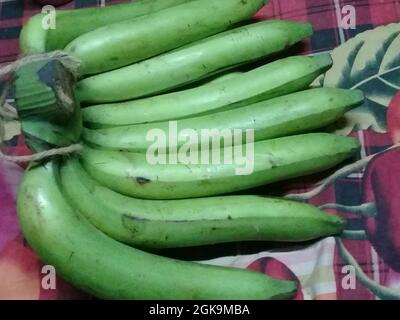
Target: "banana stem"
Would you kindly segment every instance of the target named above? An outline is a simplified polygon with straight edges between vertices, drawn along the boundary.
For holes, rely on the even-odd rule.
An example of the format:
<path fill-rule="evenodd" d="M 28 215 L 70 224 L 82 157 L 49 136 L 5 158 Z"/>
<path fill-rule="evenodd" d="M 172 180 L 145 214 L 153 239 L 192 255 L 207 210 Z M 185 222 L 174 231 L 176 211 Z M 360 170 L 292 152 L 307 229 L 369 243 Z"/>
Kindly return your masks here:
<path fill-rule="evenodd" d="M 400 291 L 392 289 L 385 287 L 374 281 L 369 278 L 363 271 L 358 263 L 350 253 L 345 247 L 341 239 L 339 238 L 335 238 L 338 250 L 343 260 L 348 264 L 355 268 L 356 276 L 359 281 L 376 296 L 382 299 L 389 300 L 400 300 Z"/>

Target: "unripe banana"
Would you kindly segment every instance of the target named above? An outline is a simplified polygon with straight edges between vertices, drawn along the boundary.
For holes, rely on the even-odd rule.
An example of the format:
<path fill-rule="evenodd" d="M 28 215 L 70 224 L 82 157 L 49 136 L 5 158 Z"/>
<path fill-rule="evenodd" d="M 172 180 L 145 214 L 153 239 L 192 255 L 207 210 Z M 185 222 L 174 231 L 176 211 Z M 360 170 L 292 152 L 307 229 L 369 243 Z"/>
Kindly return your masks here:
<path fill-rule="evenodd" d="M 276 280 L 256 272 L 231 268 L 211 266 L 169 259 L 140 251 L 109 238 L 76 212 L 65 199 L 59 185 L 58 167 L 52 162 L 42 166 L 37 166 L 26 173 L 19 190 L 17 209 L 23 232 L 28 242 L 45 262 L 54 266 L 57 273 L 79 288 L 101 298 L 124 299 L 255 299 L 290 298 L 296 290 L 295 282 Z"/>
<path fill-rule="evenodd" d="M 150 59 L 118 69 L 83 79 L 77 84 L 76 91 L 78 99 L 82 102 L 107 102 L 124 101 L 135 98 L 152 95 L 192 82 L 250 61 L 259 59 L 281 51 L 298 42 L 312 34 L 312 26 L 308 24 L 278 20 L 270 20 L 247 25 L 201 40 L 190 45 Z"/>
<path fill-rule="evenodd" d="M 275 97 L 305 89 L 311 84 L 314 79 L 327 70 L 331 66 L 332 60 L 328 54 L 313 57 L 301 56 L 288 57 L 265 65 L 222 82 L 212 83 L 191 89 L 157 96 L 149 98 L 119 103 L 99 105 L 93 106 L 83 109 L 84 121 L 91 126 L 118 126 L 180 119 L 247 105 Z"/>
<path fill-rule="evenodd" d="M 258 142 L 254 144 L 254 155 L 250 150 L 251 144 L 241 146 L 246 149 L 244 158 L 238 158 L 235 151 L 235 161 L 226 161 L 225 150 L 221 149 L 222 155 L 218 164 L 214 160 L 203 165 L 201 159 L 195 164 L 187 162 L 187 157 L 181 161 L 181 157 L 187 154 L 178 154 L 160 155 L 163 163 L 165 159 L 167 164 L 157 164 L 145 154 L 92 149 L 85 146 L 82 155 L 82 164 L 92 177 L 104 185 L 118 192 L 138 198 L 155 199 L 177 199 L 215 195 L 247 189 L 265 184 L 323 171 L 336 165 L 353 155 L 359 150 L 359 143 L 356 139 L 329 134 L 305 134 Z"/>
<path fill-rule="evenodd" d="M 179 5 L 194 0 L 144 0 L 134 1 L 130 0 L 123 3 L 115 4 L 108 4 L 104 6 L 91 7 L 71 10 L 57 10 L 57 24 L 55 29 L 49 29 L 46 41 L 47 52 L 58 49 L 64 49 L 66 45 L 76 38 L 86 33 L 111 24 L 120 22 L 124 20 L 133 19 L 160 11 L 164 9 Z"/>
<path fill-rule="evenodd" d="M 254 140 L 258 141 L 305 132 L 320 128 L 332 123 L 340 118 L 349 110 L 361 104 L 364 99 L 362 91 L 330 88 L 318 88 L 299 92 L 265 101 L 245 107 L 203 116 L 178 120 L 176 124 L 176 133 L 170 122 L 164 122 L 126 126 L 94 130 L 84 129 L 83 137 L 90 145 L 97 146 L 101 148 L 139 152 L 145 152 L 155 143 L 150 134 L 153 129 L 161 130 L 166 136 L 172 134 L 177 136 L 179 132 L 189 128 L 193 133 L 200 137 L 204 129 L 223 131 L 226 127 L 231 130 L 236 129 L 244 131 L 250 129 L 254 129 Z M 177 147 L 190 144 L 190 140 L 187 136 L 183 135 L 178 138 L 176 143 Z M 226 137 L 222 136 L 214 138 L 222 143 Z"/>
<path fill-rule="evenodd" d="M 195 0 L 154 12 L 135 18 L 116 22 L 86 33 L 76 38 L 65 47 L 65 51 L 70 53 L 81 61 L 81 74 L 95 74 L 111 70 L 153 57 L 160 54 L 229 29 L 236 24 L 252 17 L 269 0 Z"/>
<path fill-rule="evenodd" d="M 88 176 L 77 160 L 69 159 L 61 168 L 61 182 L 64 192 L 69 198 L 75 208 L 99 229 L 115 239 L 135 246 L 153 248 L 164 248 L 194 246 L 227 242 L 256 240 L 269 241 L 304 241 L 340 233 L 344 226 L 344 220 L 338 217 L 324 213 L 315 207 L 303 203 L 273 198 L 267 198 L 256 196 L 232 196 L 177 200 L 143 200 L 124 196 L 98 183 Z"/>
<path fill-rule="evenodd" d="M 20 33 L 19 40 L 19 44 L 21 52 L 26 55 L 31 54 L 42 53 L 46 52 L 46 39 L 48 34 L 46 29 L 42 25 L 44 19 L 47 15 L 39 13 L 31 17 L 22 28 Z"/>
<path fill-rule="evenodd" d="M 140 1 L 130 1 L 126 3 L 108 5 L 104 7 L 95 7 L 67 10 L 56 10 L 56 28 L 51 29 L 43 27 L 43 22 L 46 22 L 46 14 L 39 13 L 31 17 L 23 27 L 20 34 L 20 49 L 24 55 L 42 53 L 49 51 L 60 49 L 61 50 L 70 42 L 77 37 L 88 32 L 112 23 L 141 16 L 194 0 L 142 0 Z"/>

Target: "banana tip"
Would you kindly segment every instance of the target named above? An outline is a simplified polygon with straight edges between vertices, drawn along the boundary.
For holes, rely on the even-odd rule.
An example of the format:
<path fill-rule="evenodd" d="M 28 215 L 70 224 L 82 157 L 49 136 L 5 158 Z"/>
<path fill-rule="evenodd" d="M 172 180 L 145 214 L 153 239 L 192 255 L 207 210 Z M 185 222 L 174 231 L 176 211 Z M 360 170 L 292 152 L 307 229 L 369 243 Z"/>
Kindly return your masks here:
<path fill-rule="evenodd" d="M 273 299 L 276 300 L 285 300 L 293 298 L 293 296 L 297 293 L 298 287 L 297 281 L 280 280 L 280 288 L 281 292 L 275 296 L 274 297 Z"/>
<path fill-rule="evenodd" d="M 313 58 L 316 64 L 320 66 L 322 68 L 327 68 L 332 66 L 333 62 L 331 55 L 328 53 L 324 54 L 322 54 L 314 56 Z"/>
<path fill-rule="evenodd" d="M 333 215 L 333 223 L 337 226 L 338 232 L 339 233 L 343 231 L 347 223 L 347 221 L 346 219 L 339 216 Z"/>
<path fill-rule="evenodd" d="M 314 28 L 312 24 L 310 23 L 298 23 L 302 30 L 305 35 L 309 36 L 313 35 L 314 31 Z"/>
<path fill-rule="evenodd" d="M 365 100 L 365 96 L 363 91 L 358 89 L 353 89 L 355 90 L 352 90 L 356 100 L 357 100 L 361 102 L 363 102 Z"/>
<path fill-rule="evenodd" d="M 312 36 L 314 32 L 312 24 L 308 23 L 298 22 L 289 22 L 289 26 L 292 31 L 290 33 L 289 31 L 291 44 L 294 44 L 304 39 Z"/>

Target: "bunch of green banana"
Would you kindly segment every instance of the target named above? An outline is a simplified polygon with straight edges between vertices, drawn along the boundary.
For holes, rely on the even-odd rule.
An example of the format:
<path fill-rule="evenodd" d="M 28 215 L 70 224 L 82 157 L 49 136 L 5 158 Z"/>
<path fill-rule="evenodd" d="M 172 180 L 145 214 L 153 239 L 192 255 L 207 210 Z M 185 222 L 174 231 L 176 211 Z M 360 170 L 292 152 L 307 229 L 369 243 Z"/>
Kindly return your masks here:
<path fill-rule="evenodd" d="M 332 61 L 329 55 L 322 55 L 314 57 L 298 56 L 285 58 L 262 66 L 245 73 L 236 75 L 226 79 L 190 89 L 162 95 L 154 96 L 149 98 L 117 103 L 94 105 L 83 109 L 84 121 L 91 126 L 99 127 L 104 126 L 119 126 L 179 119 L 185 118 L 237 108 L 305 89 L 321 74 L 325 72 L 331 65 Z"/>
<path fill-rule="evenodd" d="M 77 159 L 68 159 L 61 167 L 61 186 L 73 206 L 84 216 L 98 228 L 116 240 L 135 246 L 147 248 L 165 248 L 204 245 L 224 242 L 257 240 L 272 241 L 289 241 L 294 242 L 305 241 L 340 232 L 343 228 L 344 220 L 335 216 L 325 214 L 313 206 L 292 201 L 254 196 L 228 196 L 164 201 L 152 200 L 143 200 L 125 196 L 113 191 L 91 178 L 81 165 Z"/>
<path fill-rule="evenodd" d="M 359 105 L 364 99 L 362 92 L 358 90 L 349 90 L 329 88 L 315 88 L 272 99 L 235 109 L 176 121 L 176 132 L 189 128 L 200 137 L 203 128 L 208 128 L 221 131 L 226 128 L 245 130 L 250 129 L 254 130 L 254 140 L 258 141 L 310 131 L 323 127 L 334 122 L 343 116 L 345 112 Z M 140 124 L 99 129 L 83 129 L 83 139 L 91 145 L 105 149 L 124 150 L 138 152 L 146 152 L 155 142 L 148 138 L 149 132 L 154 128 L 171 134 L 173 130 L 169 121 L 144 124 Z M 93 116 L 108 114 L 108 121 L 112 122 L 117 115 L 106 112 L 100 108 L 89 113 Z M 178 147 L 191 142 L 185 137 L 175 143 Z M 87 119 L 88 109 L 83 109 L 84 119 Z M 125 111 L 131 114 L 133 110 L 125 110 L 121 107 L 118 113 Z M 224 137 L 220 136 L 221 146 Z"/>
<path fill-rule="evenodd" d="M 76 10 L 57 10 L 56 15 L 56 28 L 43 28 L 43 22 L 46 14 L 38 14 L 29 19 L 22 29 L 20 35 L 20 45 L 22 53 L 27 54 L 33 54 L 60 49 L 64 49 L 66 45 L 79 36 L 88 32 L 107 25 L 124 20 L 132 19 L 170 7 L 189 2 L 194 0 L 142 0 L 140 1 L 128 1 L 130 2 L 99 8 L 88 8 Z"/>
<path fill-rule="evenodd" d="M 58 165 L 54 160 L 44 165 L 40 165 L 30 169 L 26 174 L 19 190 L 17 207 L 20 221 L 24 235 L 35 250 L 46 262 L 55 266 L 58 273 L 78 287 L 101 298 L 126 299 L 279 299 L 289 298 L 297 290 L 294 282 L 275 280 L 256 272 L 184 262 L 160 257 L 129 247 L 110 238 L 93 226 L 68 203 L 60 186 Z"/>
<path fill-rule="evenodd" d="M 35 79 L 29 75 L 16 81 L 17 96 L 31 117 L 23 120 L 24 132 L 33 145 L 65 146 L 80 139 L 83 151 L 78 155 L 68 155 L 32 164 L 26 173 L 18 193 L 18 212 L 25 237 L 42 259 L 55 267 L 63 277 L 78 287 L 99 297 L 123 299 L 277 299 L 290 298 L 296 290 L 296 283 L 271 278 L 256 272 L 178 261 L 147 253 L 141 250 L 205 245 L 238 241 L 264 241 L 299 242 L 339 234 L 346 224 L 342 218 L 327 214 L 308 204 L 276 198 L 228 194 L 259 186 L 324 171 L 354 156 L 360 148 L 356 139 L 315 131 L 335 122 L 346 112 L 362 103 L 363 95 L 360 91 L 328 88 L 309 88 L 312 82 L 331 67 L 332 61 L 329 55 L 285 57 L 243 72 L 232 70 L 244 64 L 271 57 L 312 34 L 312 27 L 308 24 L 285 21 L 267 21 L 238 26 L 256 13 L 268 1 L 262 0 L 144 0 L 103 8 L 58 12 L 59 29 L 45 31 L 39 28 L 43 15 L 34 16 L 21 31 L 21 47 L 26 54 L 62 48 L 80 61 L 79 78 L 73 89 L 80 104 L 64 121 L 46 121 L 47 110 L 58 111 L 51 103 L 58 100 L 58 91 L 47 88 L 43 100 L 37 89 L 32 99 L 35 108 L 30 108 L 30 96 L 23 87 L 25 78 Z M 191 135 L 201 136 L 203 130 L 235 132 L 234 136 L 210 134 L 211 144 L 191 139 Z M 178 139 L 165 145 L 156 139 L 154 131 Z M 62 78 L 53 83 L 64 83 Z"/>
<path fill-rule="evenodd" d="M 134 64 L 121 68 L 83 79 L 77 85 L 77 95 L 80 100 L 86 102 L 104 102 L 125 100 L 162 92 L 211 75 L 247 62 L 256 60 L 278 52 L 312 35 L 312 28 L 310 24 L 298 23 L 281 20 L 273 20 L 255 23 L 237 28 L 199 41 L 174 51 Z"/>

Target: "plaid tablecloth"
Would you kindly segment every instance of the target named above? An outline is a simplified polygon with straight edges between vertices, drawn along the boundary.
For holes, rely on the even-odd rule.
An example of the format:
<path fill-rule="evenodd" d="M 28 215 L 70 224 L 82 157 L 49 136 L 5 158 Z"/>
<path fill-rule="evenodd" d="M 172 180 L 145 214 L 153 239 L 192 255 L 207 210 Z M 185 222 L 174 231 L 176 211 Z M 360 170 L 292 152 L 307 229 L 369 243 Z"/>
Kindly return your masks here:
<path fill-rule="evenodd" d="M 346 231 L 341 238 L 328 238 L 320 241 L 299 245 L 252 243 L 214 246 L 187 250 L 170 250 L 161 254 L 215 264 L 255 269 L 277 277 L 298 279 L 301 287 L 295 299 L 400 299 L 400 149 L 393 145 L 400 140 L 400 38 L 400 30 L 384 30 L 377 33 L 363 33 L 379 26 L 400 22 L 400 0 L 273 0 L 257 14 L 256 19 L 283 19 L 312 22 L 316 33 L 297 50 L 305 54 L 316 54 L 330 51 L 359 34 L 365 34 L 339 52 L 334 53 L 335 63 L 344 66 L 327 76 L 325 84 L 352 88 L 352 74 L 357 71 L 362 80 L 356 83 L 367 92 L 367 103 L 356 112 L 351 125 L 341 132 L 358 138 L 363 146 L 355 164 L 350 165 L 344 172 L 330 172 L 315 176 L 253 191 L 264 194 L 283 194 L 321 206 L 328 212 L 344 216 L 348 219 Z M 2 161 L 0 168 L 0 299 L 59 299 L 90 298 L 58 278 L 56 289 L 44 289 L 42 285 L 43 276 L 42 269 L 43 264 L 25 242 L 19 228 L 15 210 L 16 189 L 23 171 L 21 167 Z M 19 57 L 18 38 L 22 23 L 41 8 L 31 1 L 15 0 L 0 0 L 0 64 L 12 61 Z M 20 137 L 4 150 L 12 154 L 24 154 L 29 152 Z M 343 28 L 342 20 L 355 8 L 355 28 Z M 100 1 L 92 0 L 77 0 L 64 7 L 78 7 L 99 5 Z M 390 69 L 381 69 L 390 55 Z M 369 52 L 362 52 L 362 46 L 372 45 Z"/>

